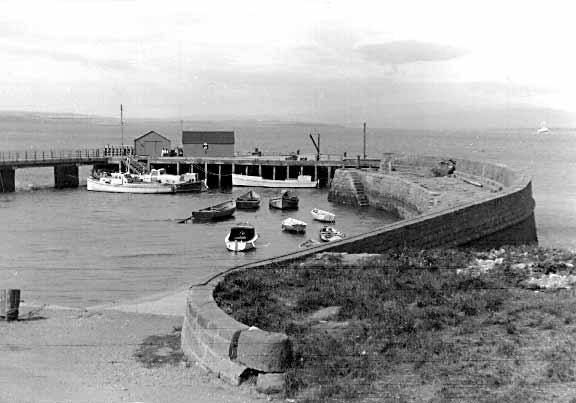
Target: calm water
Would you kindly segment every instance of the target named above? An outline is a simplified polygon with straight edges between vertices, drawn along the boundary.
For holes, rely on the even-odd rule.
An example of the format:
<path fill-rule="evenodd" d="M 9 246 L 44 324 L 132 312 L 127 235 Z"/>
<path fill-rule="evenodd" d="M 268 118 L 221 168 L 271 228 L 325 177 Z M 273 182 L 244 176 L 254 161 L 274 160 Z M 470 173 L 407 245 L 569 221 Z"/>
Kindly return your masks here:
<path fill-rule="evenodd" d="M 267 209 L 267 199 L 273 190 L 261 189 L 264 205 L 256 212 L 237 212 L 233 220 L 210 224 L 177 224 L 175 219 L 189 216 L 192 210 L 227 200 L 245 189 L 234 189 L 233 194 L 213 193 L 181 195 L 122 195 L 88 192 L 83 188 L 71 190 L 54 190 L 51 168 L 16 170 L 17 193 L 0 195 L 0 285 L 22 289 L 25 301 L 77 306 L 87 306 L 167 291 L 182 287 L 230 266 L 294 250 L 302 240 L 317 236 L 320 225 L 312 221 L 309 212 L 315 206 L 337 213 L 337 226 L 351 235 L 394 221 L 388 214 L 372 209 L 360 211 L 328 203 L 326 190 L 298 190 L 302 205 L 297 212 L 288 213 Z M 536 136 L 533 130 L 495 131 L 402 131 L 380 129 L 367 132 L 369 156 L 377 156 L 382 152 L 417 152 L 434 155 L 465 157 L 503 163 L 525 171 L 533 177 L 537 225 L 540 243 L 545 246 L 576 248 L 576 141 L 576 131 L 558 129 L 550 136 Z M 117 122 L 99 120 L 0 118 L 0 140 L 3 150 L 41 150 L 99 146 L 119 143 Z M 185 128 L 232 129 L 236 131 L 236 150 L 246 151 L 256 147 L 269 152 L 285 152 L 299 150 L 303 153 L 314 152 L 306 133 L 321 131 L 323 152 L 356 155 L 362 151 L 362 133 L 359 129 L 289 125 L 187 122 Z M 224 236 L 235 221 L 249 221 L 255 225 L 261 236 L 256 251 L 235 255 L 224 248 Z M 125 133 L 126 142 L 150 130 L 155 130 L 171 138 L 174 146 L 179 145 L 178 124 L 158 121 L 128 123 Z M 308 233 L 305 237 L 280 232 L 280 221 L 289 215 L 309 223 Z M 81 177 L 87 176 L 90 168 L 81 168 Z"/>

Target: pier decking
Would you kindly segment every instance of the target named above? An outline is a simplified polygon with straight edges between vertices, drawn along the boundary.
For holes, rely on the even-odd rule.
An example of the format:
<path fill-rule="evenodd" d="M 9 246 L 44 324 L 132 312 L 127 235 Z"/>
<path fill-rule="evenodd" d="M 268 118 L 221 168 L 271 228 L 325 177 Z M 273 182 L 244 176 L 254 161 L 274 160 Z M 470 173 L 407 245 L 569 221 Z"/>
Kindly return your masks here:
<path fill-rule="evenodd" d="M 54 179 L 56 188 L 79 187 L 78 167 L 82 165 L 92 165 L 96 169 L 118 170 L 122 168 L 122 162 L 127 155 L 146 165 L 148 169 L 157 168 L 165 168 L 168 173 L 177 174 L 196 172 L 201 178 L 206 180 L 210 188 L 232 188 L 232 174 L 257 175 L 267 179 L 280 180 L 295 178 L 299 175 L 310 175 L 313 180 L 318 180 L 321 187 L 328 186 L 336 169 L 346 167 L 379 167 L 380 159 L 343 158 L 345 156 L 324 154 L 318 155 L 257 155 L 239 154 L 233 157 L 196 157 L 184 156 L 150 157 L 133 155 L 133 148 L 126 145 L 123 149 L 106 147 L 93 149 L 33 151 L 15 152 L 0 152 L 0 193 L 15 191 L 15 169 L 39 167 L 54 167 Z"/>

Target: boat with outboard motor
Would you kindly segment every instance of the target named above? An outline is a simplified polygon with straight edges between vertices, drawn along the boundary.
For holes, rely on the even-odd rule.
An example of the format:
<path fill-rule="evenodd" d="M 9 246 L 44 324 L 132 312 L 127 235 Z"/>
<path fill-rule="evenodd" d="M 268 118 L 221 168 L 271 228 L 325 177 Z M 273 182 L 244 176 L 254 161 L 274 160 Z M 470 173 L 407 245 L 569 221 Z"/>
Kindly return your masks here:
<path fill-rule="evenodd" d="M 225 239 L 225 244 L 227 249 L 231 251 L 237 252 L 250 250 L 256 248 L 255 241 L 260 237 L 256 231 L 254 226 L 248 223 L 241 223 L 232 227 L 230 231 L 227 235 Z"/>

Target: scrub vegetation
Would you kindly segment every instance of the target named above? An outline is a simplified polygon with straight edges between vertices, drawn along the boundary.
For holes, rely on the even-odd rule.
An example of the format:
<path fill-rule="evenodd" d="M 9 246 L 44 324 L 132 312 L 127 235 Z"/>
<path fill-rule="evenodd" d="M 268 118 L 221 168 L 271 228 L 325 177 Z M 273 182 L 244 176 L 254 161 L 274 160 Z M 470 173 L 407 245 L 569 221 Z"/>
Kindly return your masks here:
<path fill-rule="evenodd" d="M 530 247 L 506 247 L 496 251 L 482 252 L 467 250 L 395 250 L 376 257 L 367 257 L 354 263 L 336 254 L 302 263 L 230 273 L 216 290 L 215 297 L 221 308 L 241 322 L 267 330 L 287 333 L 293 340 L 294 360 L 287 374 L 286 395 L 304 402 L 355 401 L 435 402 L 456 401 L 491 402 L 570 401 L 576 394 L 576 298 L 570 286 L 576 255 L 570 252 Z M 311 315 L 326 307 L 340 307 L 332 317 L 318 320 Z"/>

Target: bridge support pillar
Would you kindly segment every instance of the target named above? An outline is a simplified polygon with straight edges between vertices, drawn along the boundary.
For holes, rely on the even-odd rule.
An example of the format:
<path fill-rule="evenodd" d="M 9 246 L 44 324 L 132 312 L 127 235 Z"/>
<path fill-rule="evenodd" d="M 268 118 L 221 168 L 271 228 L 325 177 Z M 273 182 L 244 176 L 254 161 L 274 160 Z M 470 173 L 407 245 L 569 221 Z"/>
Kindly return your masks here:
<path fill-rule="evenodd" d="M 11 167 L 0 167 L 0 193 L 4 193 L 15 192 L 15 169 Z"/>
<path fill-rule="evenodd" d="M 78 166 L 73 164 L 68 165 L 58 165 L 54 166 L 54 178 L 55 188 L 63 188 L 78 187 L 79 183 Z"/>

